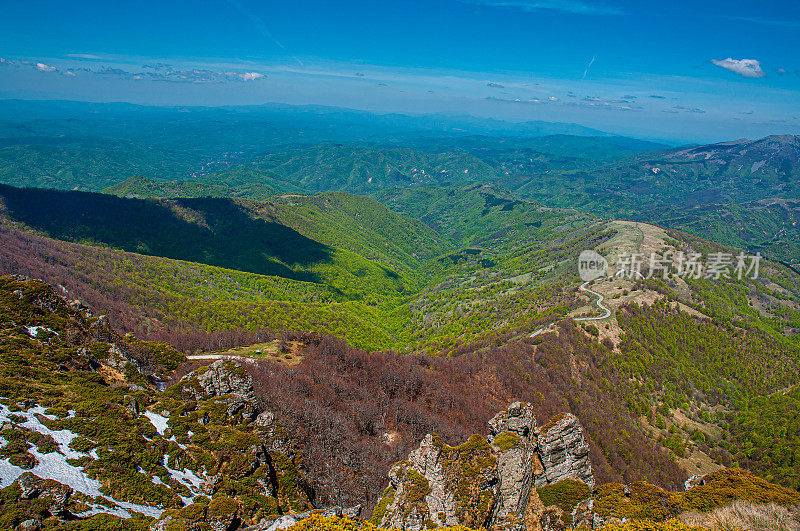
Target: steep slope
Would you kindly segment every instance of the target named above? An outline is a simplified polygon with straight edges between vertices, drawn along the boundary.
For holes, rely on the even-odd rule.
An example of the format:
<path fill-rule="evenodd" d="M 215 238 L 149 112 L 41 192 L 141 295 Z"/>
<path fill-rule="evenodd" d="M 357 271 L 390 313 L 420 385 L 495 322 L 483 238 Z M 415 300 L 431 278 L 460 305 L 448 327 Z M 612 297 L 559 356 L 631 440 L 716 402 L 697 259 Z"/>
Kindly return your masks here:
<path fill-rule="evenodd" d="M 304 236 L 275 219 L 258 217 L 251 203 L 242 203 L 227 199 L 202 198 L 198 199 L 152 200 L 126 199 L 100 194 L 23 189 L 0 186 L 0 197 L 4 204 L 3 216 L 8 219 L 61 240 L 99 244 L 150 255 L 192 261 L 230 269 L 326 284 L 345 293 L 360 289 L 396 293 L 405 290 L 404 282 L 394 271 L 351 252 L 331 247 Z"/>
<path fill-rule="evenodd" d="M 113 325 L 123 331 L 160 340 L 169 340 L 186 352 L 217 347 L 220 341 L 232 346 L 241 345 L 239 337 L 255 337 L 262 330 L 270 338 L 279 330 L 312 330 L 346 337 L 359 346 L 393 345 L 390 324 L 377 318 L 373 307 L 379 303 L 395 304 L 393 299 L 367 292 L 345 294 L 329 286 L 271 276 L 264 276 L 200 264 L 119 251 L 107 248 L 63 242 L 33 235 L 0 225 L 0 271 L 24 274 L 47 280 L 67 293 L 108 314 Z"/>
<path fill-rule="evenodd" d="M 362 256 L 379 260 L 396 268 L 405 268 L 411 265 L 418 265 L 420 261 L 442 254 L 452 248 L 438 237 L 436 233 L 423 224 L 397 214 L 371 199 L 342 192 L 332 192 L 312 195 L 290 194 L 278 195 L 273 189 L 260 185 L 244 185 L 232 188 L 222 185 L 207 185 L 196 181 L 158 182 L 140 178 L 133 178 L 103 191 L 120 197 L 135 198 L 235 198 L 239 197 L 258 200 L 262 205 L 252 202 L 240 203 L 256 215 L 290 227 L 308 237 L 331 246 L 350 250 Z"/>
<path fill-rule="evenodd" d="M 211 331 L 234 327 L 312 330 L 344 334 L 361 347 L 400 348 L 410 344 L 438 348 L 535 325 L 552 311 L 564 312 L 571 295 L 555 295 L 551 284 L 564 282 L 557 273 L 569 266 L 549 267 L 549 260 L 568 255 L 569 246 L 591 237 L 590 218 L 566 211 L 553 211 L 517 201 L 504 201 L 489 193 L 465 192 L 465 205 L 489 212 L 476 226 L 483 240 L 464 234 L 473 247 L 461 253 L 421 222 L 406 218 L 369 199 L 342 193 L 279 196 L 266 203 L 209 199 L 145 201 L 87 194 L 8 189 L 7 217 L 63 239 L 96 242 L 162 255 L 151 260 L 139 255 L 122 255 L 93 246 L 67 245 L 10 229 L 4 233 L 7 243 L 6 264 L 24 267 L 6 271 L 26 271 L 62 284 L 82 297 L 90 296 L 107 307 L 125 304 L 124 314 L 138 317 L 121 325 L 131 331 L 202 328 Z M 292 252 L 293 241 L 326 255 L 324 260 L 285 264 L 281 260 L 301 260 L 304 249 Z M 54 208 L 32 209 L 28 197 L 40 198 Z M 259 240 L 275 258 L 251 252 Z M 459 206 L 442 204 L 437 212 L 449 216 Z M 239 271 L 221 271 L 217 268 L 200 265 L 223 265 Z M 538 263 L 538 274 L 528 274 L 531 262 Z M 196 260 L 195 264 L 168 260 L 164 257 Z M 84 213 L 78 225 L 71 216 L 76 211 Z M 256 268 L 266 265 L 286 267 L 273 271 Z M 274 240 L 274 235 L 285 233 L 294 239 Z M 78 206 L 68 203 L 54 204 L 63 195 Z M 140 223 L 122 223 L 121 213 Z M 456 296 L 456 308 L 447 301 L 448 293 Z M 522 303 L 527 308 L 525 312 L 514 311 Z"/>
<path fill-rule="evenodd" d="M 343 192 L 330 192 L 313 195 L 288 194 L 275 197 L 263 204 L 250 204 L 249 207 L 263 217 L 271 217 L 307 236 L 330 246 L 349 250 L 372 260 L 378 260 L 397 270 L 415 269 L 424 261 L 453 250 L 453 246 L 442 240 L 439 234 L 420 221 L 397 214 L 372 199 Z"/>
<path fill-rule="evenodd" d="M 0 525 L 8 529 L 29 521 L 27 528 L 64 529 L 63 521 L 79 521 L 73 529 L 147 529 L 152 520 L 170 509 L 210 525 L 228 528 L 241 522 L 257 522 L 262 516 L 312 507 L 312 502 L 302 485 L 297 466 L 301 458 L 280 424 L 255 402 L 252 378 L 236 364 L 220 362 L 188 374 L 163 394 L 156 389 L 186 358 L 167 345 L 148 343 L 120 335 L 108 327 L 107 320 L 58 297 L 50 286 L 21 277 L 0 276 L 0 415 L 2 419 Z"/>
<path fill-rule="evenodd" d="M 678 487 L 685 477 L 662 449 L 649 445 L 624 400 L 636 385 L 609 364 L 610 351 L 567 323 L 545 343 L 522 341 L 449 358 L 361 352 L 336 339 L 308 337 L 303 344 L 303 362 L 291 367 L 264 360 L 243 364 L 219 360 L 207 366 L 178 368 L 186 359 L 166 344 L 152 344 L 118 334 L 78 303 L 68 303 L 44 283 L 15 276 L 0 277 L 0 414 L 2 418 L 0 524 L 11 529 L 20 524 L 48 529 L 147 529 L 159 519 L 157 530 L 190 527 L 275 529 L 310 517 L 308 510 L 336 503 L 368 503 L 375 521 L 393 521 L 402 529 L 420 529 L 424 521 L 413 518 L 415 508 L 432 508 L 436 498 L 453 501 L 427 519 L 472 525 L 514 523 L 524 508 L 526 528 L 538 522 L 549 530 L 584 521 L 663 520 L 687 510 L 711 511 L 735 500 L 792 505 L 800 495 L 737 470 L 724 471 L 691 480 L 694 487 L 680 495 L 637 480 L 647 477 L 664 486 Z M 509 484 L 530 484 L 529 512 Z M 326 510 L 326 514 L 358 516 L 359 508 Z M 379 502 L 386 472 L 394 480 Z M 489 421 L 489 439 L 473 434 Z M 318 515 L 302 525 L 324 529 Z M 441 468 L 423 466 L 438 453 Z M 533 402 L 514 403 L 503 412 L 513 395 Z M 486 505 L 486 492 L 498 497 L 499 504 Z M 425 439 L 407 462 L 401 459 Z M 540 427 L 534 419 L 556 417 Z M 613 480 L 633 482 L 627 489 Z M 171 386 L 161 391 L 166 376 Z"/>

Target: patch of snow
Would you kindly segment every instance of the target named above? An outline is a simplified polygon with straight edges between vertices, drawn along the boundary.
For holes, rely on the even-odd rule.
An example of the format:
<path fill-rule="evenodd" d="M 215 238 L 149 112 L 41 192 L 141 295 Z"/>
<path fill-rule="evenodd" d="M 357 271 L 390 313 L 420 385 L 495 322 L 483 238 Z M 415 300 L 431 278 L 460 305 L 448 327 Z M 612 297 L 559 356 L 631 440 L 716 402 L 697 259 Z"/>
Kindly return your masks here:
<path fill-rule="evenodd" d="M 48 328 L 41 326 L 31 326 L 33 327 L 23 326 L 30 337 L 35 339 L 39 333 L 39 332 L 43 330 L 54 334 L 59 335 L 58 333 Z"/>
<path fill-rule="evenodd" d="M 40 415 L 52 420 L 58 419 L 53 415 L 48 415 L 43 407 L 38 405 L 28 410 L 15 413 L 27 419 L 20 426 L 52 437 L 59 446 L 59 450 L 45 454 L 40 453 L 36 447 L 32 447 L 27 451 L 38 460 L 37 465 L 28 471 L 41 478 L 55 480 L 70 487 L 74 490 L 88 496 L 102 498 L 117 506 L 110 508 L 92 504 L 92 510 L 86 513 L 95 514 L 103 512 L 126 518 L 132 517 L 128 511 L 133 511 L 157 518 L 161 516 L 163 510 L 156 507 L 135 504 L 123 501 L 119 501 L 100 493 L 101 482 L 91 478 L 79 467 L 70 464 L 68 460 L 90 455 L 97 460 L 96 449 L 88 454 L 72 450 L 69 445 L 78 435 L 69 430 L 52 430 L 40 422 L 36 415 Z M 1 459 L 0 464 L 0 489 L 9 486 L 25 472 L 22 468 L 11 464 L 8 459 Z M 0 423 L 7 421 L 11 412 L 7 406 L 0 404 Z"/>
<path fill-rule="evenodd" d="M 168 441 L 173 442 L 183 450 L 187 450 L 187 446 L 177 441 L 177 440 L 173 434 Z"/>
<path fill-rule="evenodd" d="M 9 486 L 21 476 L 24 470 L 17 466 L 10 464 L 9 459 L 2 459 L 0 462 L 0 488 L 4 488 Z"/>
<path fill-rule="evenodd" d="M 86 456 L 86 453 L 75 451 L 68 446 L 78 435 L 69 430 L 51 430 L 39 421 L 35 414 L 39 414 L 51 420 L 56 420 L 55 416 L 44 414 L 45 409 L 40 406 L 36 406 L 25 413 L 28 419 L 20 425 L 45 435 L 50 435 L 56 442 L 59 446 L 59 451 L 68 459 L 75 459 Z"/>
<path fill-rule="evenodd" d="M 148 410 L 143 413 L 150 421 L 156 429 L 159 435 L 163 436 L 168 426 L 168 418 Z"/>
<path fill-rule="evenodd" d="M 171 469 L 168 465 L 169 455 L 164 455 L 162 463 L 167 470 L 171 477 L 190 490 L 191 496 L 187 497 L 181 496 L 182 500 L 187 504 L 193 503 L 192 502 L 193 497 L 201 493 L 200 486 L 204 481 L 192 471 L 186 468 L 181 471 L 175 469 Z"/>
<path fill-rule="evenodd" d="M 74 466 L 68 463 L 65 455 L 57 452 L 53 452 L 46 454 L 41 454 L 34 448 L 30 448 L 29 453 L 36 457 L 38 463 L 30 472 L 43 479 L 52 479 L 69 486 L 75 490 L 89 496 L 98 497 L 104 497 L 100 490 L 102 484 L 100 481 L 89 478 L 82 468 Z"/>

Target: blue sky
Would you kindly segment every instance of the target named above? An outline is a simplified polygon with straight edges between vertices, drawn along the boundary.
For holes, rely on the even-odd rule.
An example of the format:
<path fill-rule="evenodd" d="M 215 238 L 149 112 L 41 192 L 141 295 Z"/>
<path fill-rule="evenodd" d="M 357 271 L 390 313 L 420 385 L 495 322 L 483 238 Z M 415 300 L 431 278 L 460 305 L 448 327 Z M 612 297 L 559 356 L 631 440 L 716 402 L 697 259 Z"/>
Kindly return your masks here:
<path fill-rule="evenodd" d="M 453 0 L 354 2 L 221 0 L 217 1 L 64 2 L 31 0 L 16 2 L 0 0 L 0 97 L 56 98 L 166 105 L 213 105 L 276 102 L 336 105 L 377 111 L 418 113 L 451 112 L 506 119 L 575 122 L 613 132 L 676 141 L 708 141 L 800 131 L 800 1 L 728 1 L 510 0 Z"/>

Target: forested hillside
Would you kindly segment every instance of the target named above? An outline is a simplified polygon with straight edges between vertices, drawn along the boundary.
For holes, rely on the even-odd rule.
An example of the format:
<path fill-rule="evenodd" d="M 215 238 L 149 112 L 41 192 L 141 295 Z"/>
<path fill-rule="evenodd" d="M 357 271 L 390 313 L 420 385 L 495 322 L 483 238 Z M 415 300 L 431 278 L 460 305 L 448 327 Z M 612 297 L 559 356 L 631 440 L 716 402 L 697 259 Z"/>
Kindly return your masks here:
<path fill-rule="evenodd" d="M 8 354 L 18 344 L 23 357 L 4 357 L 4 378 L 32 366 L 26 389 L 51 395 L 65 390 L 83 395 L 102 385 L 110 411 L 124 406 L 123 386 L 169 423 L 175 441 L 128 413 L 125 425 L 142 433 L 127 443 L 150 456 L 153 440 L 170 457 L 165 465 L 143 458 L 134 481 L 157 476 L 167 484 L 179 458 L 195 474 L 234 474 L 217 486 L 250 524 L 265 516 L 325 505 L 403 506 L 385 490 L 387 473 L 436 430 L 439 451 L 469 456 L 489 417 L 519 399 L 549 428 L 571 412 L 583 430 L 596 482 L 591 510 L 605 518 L 678 516 L 691 496 L 666 493 L 694 475 L 744 483 L 771 496 L 800 486 L 800 276 L 796 268 L 797 139 L 789 136 L 676 149 L 620 137 L 537 136 L 524 124 L 501 138 L 492 123 L 459 132 L 432 121 L 315 109 L 142 109 L 124 106 L 63 107 L 59 119 L 31 104 L 28 123 L 14 114 L 14 105 L 0 103 L 0 271 L 11 306 L 0 339 Z M 231 415 L 187 389 L 158 390 L 219 357 L 232 355 L 249 367 L 232 373 L 253 378 L 252 405 L 275 416 L 299 454 L 273 448 L 284 482 L 246 442 L 265 434 L 237 408 Z M 86 473 L 105 482 L 104 495 L 161 508 L 181 522 L 212 513 L 212 501 L 184 483 L 148 486 L 137 498 L 114 479 L 115 456 L 98 451 L 97 463 L 82 455 Z M 16 302 L 50 289 L 27 276 L 52 284 L 83 316 L 32 317 Z M 140 345 L 130 350 L 153 367 L 145 374 L 96 353 L 96 343 Z M 586 282 L 578 274 L 579 253 L 594 249 L 609 261 L 608 275 Z M 72 319 L 116 327 L 113 339 L 66 336 Z M 32 464 L 23 436 L 7 434 L 0 458 Z M 216 453 L 229 437 L 257 466 Z M 63 373 L 49 383 L 48 371 L 82 370 L 74 387 Z M 256 497 L 256 478 L 269 483 L 274 501 Z M 157 361 L 146 359 L 142 341 L 159 341 Z M 619 274 L 624 259 L 636 257 L 638 274 Z M 60 424 L 68 422 L 55 397 L 47 403 Z M 702 274 L 680 269 L 687 257 L 702 263 Z M 734 268 L 739 260 L 759 267 L 740 276 Z M 75 403 L 97 417 L 100 405 Z M 707 267 L 715 261 L 728 265 L 719 275 Z M 378 135 L 374 123 L 394 124 Z M 50 440 L 29 440 L 42 451 Z M 508 435 L 500 444 L 519 449 Z M 72 426 L 95 445 L 97 438 Z"/>

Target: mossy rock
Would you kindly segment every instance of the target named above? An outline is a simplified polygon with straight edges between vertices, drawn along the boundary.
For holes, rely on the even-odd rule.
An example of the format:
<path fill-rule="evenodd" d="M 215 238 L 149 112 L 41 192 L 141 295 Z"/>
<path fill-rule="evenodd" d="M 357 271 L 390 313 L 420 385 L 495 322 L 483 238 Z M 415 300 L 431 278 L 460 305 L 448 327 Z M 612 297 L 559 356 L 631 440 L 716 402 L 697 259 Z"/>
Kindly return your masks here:
<path fill-rule="evenodd" d="M 586 484 L 580 481 L 571 479 L 567 479 L 552 484 L 537 488 L 537 493 L 541 501 L 545 507 L 552 506 L 556 506 L 562 509 L 565 514 L 571 514 L 572 510 L 578 503 L 591 497 L 592 493 L 592 489 Z"/>
<path fill-rule="evenodd" d="M 507 431 L 498 435 L 494 440 L 492 444 L 496 447 L 502 452 L 504 452 L 516 448 L 520 446 L 522 440 L 518 434 L 511 432 Z"/>
<path fill-rule="evenodd" d="M 380 525 L 386 513 L 388 506 L 392 504 L 395 500 L 394 496 L 395 490 L 391 485 L 385 489 L 380 500 L 373 510 L 372 516 L 369 520 L 369 522 L 375 525 Z"/>
<path fill-rule="evenodd" d="M 233 498 L 226 495 L 222 495 L 218 496 L 215 496 L 208 505 L 208 518 L 223 518 L 234 514 L 238 512 L 239 506 L 238 502 Z"/>

